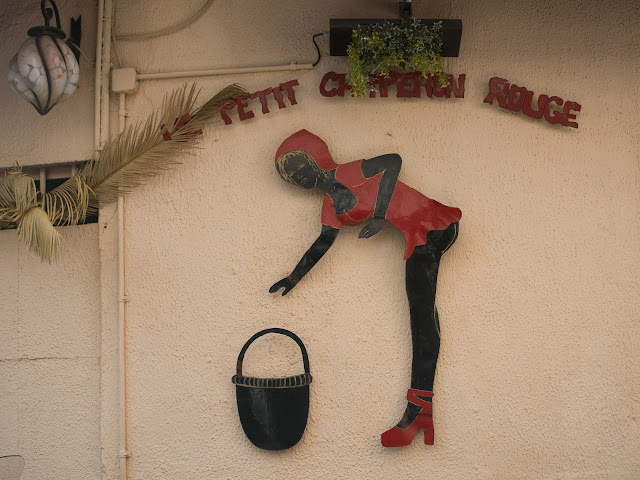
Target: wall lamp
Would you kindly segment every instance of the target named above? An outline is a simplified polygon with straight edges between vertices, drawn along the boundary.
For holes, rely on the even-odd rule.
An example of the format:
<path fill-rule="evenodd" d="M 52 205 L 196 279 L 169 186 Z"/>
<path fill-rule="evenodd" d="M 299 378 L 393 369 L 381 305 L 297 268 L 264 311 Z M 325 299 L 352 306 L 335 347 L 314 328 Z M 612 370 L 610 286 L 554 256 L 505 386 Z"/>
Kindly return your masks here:
<path fill-rule="evenodd" d="M 49 0 L 50 8 L 45 8 L 46 0 L 42 0 L 41 9 L 45 25 L 33 27 L 28 30 L 29 38 L 23 42 L 17 53 L 9 62 L 8 82 L 12 89 L 26 98 L 42 116 L 47 114 L 55 104 L 71 96 L 78 89 L 79 75 L 79 52 L 77 48 L 80 42 L 81 32 L 80 24 L 81 18 L 77 20 L 71 19 L 71 36 L 65 43 L 66 34 L 60 27 L 59 13 L 55 1 Z M 55 13 L 56 27 L 48 25 Z"/>

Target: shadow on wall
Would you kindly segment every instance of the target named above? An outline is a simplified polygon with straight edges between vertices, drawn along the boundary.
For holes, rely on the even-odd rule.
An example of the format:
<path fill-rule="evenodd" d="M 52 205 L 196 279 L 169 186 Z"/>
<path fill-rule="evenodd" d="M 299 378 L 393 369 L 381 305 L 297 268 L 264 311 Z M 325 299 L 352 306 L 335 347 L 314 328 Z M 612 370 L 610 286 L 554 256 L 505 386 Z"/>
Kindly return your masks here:
<path fill-rule="evenodd" d="M 0 480 L 18 480 L 21 478 L 25 463 L 23 457 L 18 455 L 12 455 L 10 456 L 4 456 L 0 457 Z"/>

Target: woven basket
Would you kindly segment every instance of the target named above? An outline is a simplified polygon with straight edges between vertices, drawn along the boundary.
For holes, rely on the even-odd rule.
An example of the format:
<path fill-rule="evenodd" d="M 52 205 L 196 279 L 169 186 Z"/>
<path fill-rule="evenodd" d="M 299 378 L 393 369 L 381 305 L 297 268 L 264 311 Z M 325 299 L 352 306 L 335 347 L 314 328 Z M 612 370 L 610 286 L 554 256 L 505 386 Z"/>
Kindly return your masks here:
<path fill-rule="evenodd" d="M 236 374 L 231 378 L 236 387 L 236 394 L 239 417 L 244 431 L 251 442 L 259 448 L 270 450 L 282 450 L 292 447 L 301 439 L 306 427 L 309 407 L 309 385 L 312 381 L 306 349 L 299 337 L 287 330 L 279 328 L 270 328 L 257 333 L 246 342 L 238 357 Z M 242 364 L 246 350 L 256 339 L 268 333 L 278 333 L 289 337 L 296 341 L 302 352 L 305 373 L 285 378 L 265 378 L 245 377 L 242 373 Z"/>

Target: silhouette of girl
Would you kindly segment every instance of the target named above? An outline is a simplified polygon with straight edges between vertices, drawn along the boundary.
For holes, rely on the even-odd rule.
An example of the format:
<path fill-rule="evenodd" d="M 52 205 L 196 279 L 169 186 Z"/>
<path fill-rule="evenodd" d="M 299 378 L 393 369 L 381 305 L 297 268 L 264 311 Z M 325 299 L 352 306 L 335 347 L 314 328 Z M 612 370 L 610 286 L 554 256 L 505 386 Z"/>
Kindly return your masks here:
<path fill-rule="evenodd" d="M 322 215 L 321 233 L 304 255 L 291 274 L 270 287 L 270 294 L 282 289 L 285 296 L 318 261 L 331 246 L 343 225 L 354 226 L 371 219 L 359 234 L 359 238 L 369 238 L 381 230 L 386 219 L 405 235 L 406 287 L 410 310 L 413 352 L 411 388 L 407 392 L 408 403 L 401 421 L 381 436 L 382 446 L 393 447 L 409 445 L 419 430 L 424 429 L 424 443 L 432 445 L 434 441 L 432 410 L 433 384 L 440 344 L 439 321 L 435 303 L 438 269 L 441 256 L 456 241 L 461 211 L 432 200 L 397 180 L 401 166 L 401 157 L 396 154 L 389 154 L 339 165 L 334 162 L 324 141 L 306 130 L 301 130 L 285 140 L 276 153 L 276 167 L 282 178 L 288 182 L 306 189 L 318 188 L 325 193 Z"/>

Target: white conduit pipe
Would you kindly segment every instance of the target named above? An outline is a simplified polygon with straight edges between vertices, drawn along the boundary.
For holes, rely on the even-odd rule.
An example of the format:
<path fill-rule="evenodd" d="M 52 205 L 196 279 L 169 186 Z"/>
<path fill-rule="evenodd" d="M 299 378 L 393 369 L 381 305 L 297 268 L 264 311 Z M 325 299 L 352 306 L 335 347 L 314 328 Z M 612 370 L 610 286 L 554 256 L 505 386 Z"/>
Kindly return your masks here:
<path fill-rule="evenodd" d="M 101 126 L 100 122 L 101 118 L 100 108 L 101 104 L 101 84 L 102 48 L 103 32 L 104 0 L 99 0 L 98 7 L 97 35 L 96 46 L 95 77 L 94 114 L 94 148 L 96 152 L 99 151 L 101 134 Z"/>
<path fill-rule="evenodd" d="M 100 150 L 103 145 L 109 140 L 109 115 L 110 93 L 109 77 L 111 69 L 111 36 L 113 13 L 113 0 L 99 0 L 98 7 L 98 19 L 96 55 L 96 68 L 95 115 L 96 151 Z M 121 480 L 127 480 L 127 458 L 129 454 L 126 449 L 126 423 L 124 340 L 125 313 L 124 276 L 124 232 L 123 201 L 120 195 L 118 202 L 118 286 L 119 360 L 118 386 L 119 390 L 119 476 Z M 123 116 L 120 121 L 120 126 L 122 131 L 124 118 Z M 120 98 L 122 104 L 125 98 Z"/>
<path fill-rule="evenodd" d="M 102 60 L 100 80 L 101 90 L 101 105 L 100 110 L 101 120 L 100 118 L 101 131 L 100 148 L 109 140 L 109 113 L 110 90 L 109 79 L 111 68 L 111 36 L 113 12 L 113 4 L 112 0 L 104 0 L 104 19 L 102 43 Z"/>
<path fill-rule="evenodd" d="M 118 214 L 118 301 L 119 305 L 118 312 L 118 337 L 119 343 L 118 347 L 119 413 L 119 471 L 121 480 L 127 480 L 127 458 L 131 455 L 127 449 L 126 426 L 126 363 L 125 350 L 126 328 L 126 303 L 128 299 L 125 292 L 125 278 L 124 215 L 124 198 L 122 194 L 118 196 L 117 210 Z M 111 71 L 110 58 L 112 21 L 113 17 L 113 5 L 112 0 L 106 0 L 105 10 L 109 10 L 109 16 L 104 33 L 105 43 L 109 48 L 105 47 L 105 64 L 109 73 Z M 106 75 L 102 87 L 106 92 L 103 98 L 103 120 L 109 123 L 109 79 Z M 125 125 L 125 94 L 120 92 L 119 101 L 119 133 L 123 132 Z"/>
<path fill-rule="evenodd" d="M 128 299 L 125 293 L 124 237 L 124 200 L 122 195 L 118 197 L 118 256 L 119 262 L 118 266 L 119 300 L 119 349 L 120 353 L 119 364 L 120 396 L 120 480 L 127 480 L 127 467 L 126 460 L 130 454 L 126 448 L 126 414 L 125 327 L 126 315 L 125 304 Z M 152 80 L 235 74 L 255 73 L 287 71 L 310 70 L 314 68 L 312 64 L 299 64 L 293 62 L 289 64 L 276 66 L 231 68 L 225 69 L 173 72 L 145 73 L 135 75 L 135 80 Z M 120 90 L 119 97 L 119 132 L 124 131 L 126 116 L 126 92 Z M 111 24 L 109 20 L 108 25 L 108 32 L 104 32 L 104 39 L 111 39 Z M 108 6 L 112 0 L 98 0 L 101 2 L 106 1 Z M 108 99 L 105 108 L 108 113 Z"/>
<path fill-rule="evenodd" d="M 123 132 L 125 128 L 126 114 L 126 92 L 120 92 L 119 97 L 119 133 Z"/>
<path fill-rule="evenodd" d="M 126 428 L 126 362 L 125 349 L 126 303 L 128 300 L 125 290 L 124 225 L 124 196 L 119 194 L 118 201 L 118 284 L 119 308 L 119 392 L 120 420 L 119 428 L 120 446 L 119 459 L 120 457 L 120 476 L 121 480 L 127 480 L 127 459 L 130 455 L 127 449 Z M 126 115 L 125 106 L 125 93 L 121 92 L 119 96 L 119 132 L 122 133 L 125 128 L 125 119 Z"/>
<path fill-rule="evenodd" d="M 150 80 L 161 79 L 180 78 L 221 75 L 253 73 L 269 72 L 286 71 L 309 70 L 314 68 L 312 64 L 298 64 L 293 62 L 287 65 L 256 67 L 244 67 L 223 69 L 194 71 L 172 72 L 146 73 L 138 73 L 136 76 L 137 80 Z"/>

